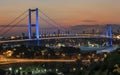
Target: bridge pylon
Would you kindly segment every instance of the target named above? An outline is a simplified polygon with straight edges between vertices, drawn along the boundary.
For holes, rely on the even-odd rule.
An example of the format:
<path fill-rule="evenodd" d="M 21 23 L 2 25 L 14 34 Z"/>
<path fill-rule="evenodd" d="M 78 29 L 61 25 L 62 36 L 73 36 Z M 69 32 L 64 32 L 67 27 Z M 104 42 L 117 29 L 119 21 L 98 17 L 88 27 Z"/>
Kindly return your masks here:
<path fill-rule="evenodd" d="M 109 42 L 111 48 L 113 44 L 112 35 L 112 25 L 110 25 L 108 24 L 106 28 L 106 37 L 109 37 L 110 38 L 108 42 Z"/>
<path fill-rule="evenodd" d="M 35 31 L 36 35 L 37 45 L 39 45 L 39 23 L 38 12 L 38 8 L 34 9 L 29 9 L 28 12 L 29 16 L 28 14 L 28 38 L 31 39 L 32 38 L 31 34 L 32 36 L 32 27 L 36 27 L 36 33 Z M 32 24 L 32 18 L 31 20 L 32 16 L 32 13 L 35 12 L 36 14 L 36 20 L 35 24 Z"/>

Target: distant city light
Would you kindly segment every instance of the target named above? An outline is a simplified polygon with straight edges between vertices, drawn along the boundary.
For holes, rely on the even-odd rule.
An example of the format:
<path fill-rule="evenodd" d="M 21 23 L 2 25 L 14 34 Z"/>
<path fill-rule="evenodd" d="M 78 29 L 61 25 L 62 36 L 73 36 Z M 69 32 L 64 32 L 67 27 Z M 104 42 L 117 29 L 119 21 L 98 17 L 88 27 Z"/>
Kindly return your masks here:
<path fill-rule="evenodd" d="M 12 71 L 12 68 L 10 66 L 9 71 Z"/>
<path fill-rule="evenodd" d="M 117 39 L 120 39 L 120 35 L 119 36 L 118 34 Z"/>
<path fill-rule="evenodd" d="M 22 67 L 19 67 L 20 70 L 22 70 Z"/>

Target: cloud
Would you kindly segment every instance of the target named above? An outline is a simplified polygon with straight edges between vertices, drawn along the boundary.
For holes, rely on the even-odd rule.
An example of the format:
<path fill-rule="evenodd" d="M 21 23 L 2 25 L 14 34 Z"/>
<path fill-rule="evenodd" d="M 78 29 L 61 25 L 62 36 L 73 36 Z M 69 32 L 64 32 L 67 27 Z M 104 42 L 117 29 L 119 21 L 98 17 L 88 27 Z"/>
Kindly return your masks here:
<path fill-rule="evenodd" d="M 81 22 L 98 22 L 95 20 L 81 20 Z"/>

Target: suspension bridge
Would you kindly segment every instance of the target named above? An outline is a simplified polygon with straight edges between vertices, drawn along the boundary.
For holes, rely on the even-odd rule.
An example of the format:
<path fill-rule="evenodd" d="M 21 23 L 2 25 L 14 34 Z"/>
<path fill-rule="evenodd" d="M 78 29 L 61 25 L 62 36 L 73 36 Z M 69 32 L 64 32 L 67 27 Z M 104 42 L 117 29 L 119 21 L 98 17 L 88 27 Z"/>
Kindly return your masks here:
<path fill-rule="evenodd" d="M 70 34 L 68 30 L 60 24 L 58 23 L 47 15 L 42 11 L 37 8 L 35 9 L 30 9 L 24 12 L 18 16 L 12 21 L 9 24 L 5 25 L 1 25 L 0 27 L 1 29 L 0 36 L 3 37 L 13 30 L 13 29 L 16 30 L 11 32 L 16 33 L 17 33 L 17 30 L 13 28 L 21 28 L 24 30 L 22 31 L 27 30 L 23 28 L 28 28 L 27 31 L 28 35 L 27 38 L 23 39 L 9 40 L 10 39 L 4 40 L 0 40 L 0 43 L 5 43 L 20 42 L 33 41 L 37 41 L 37 45 L 40 46 L 40 40 L 45 40 L 58 39 L 62 39 L 77 38 L 105 38 L 109 39 L 108 42 L 109 40 L 109 45 L 112 46 L 112 37 L 113 39 L 112 32 L 112 26 L 110 25 L 106 25 L 105 34 Z M 50 30 L 56 30 L 57 32 L 54 31 L 54 34 L 51 34 L 49 31 L 48 33 L 40 28 L 41 26 L 41 21 L 43 21 L 49 25 L 49 26 L 53 26 L 53 29 L 47 29 Z M 26 19 L 27 18 L 28 25 L 20 25 L 21 22 Z M 35 30 L 34 39 L 32 36 L 32 30 Z M 33 21 L 33 15 L 35 14 L 35 19 L 34 17 L 35 21 Z M 46 18 L 44 18 L 41 16 L 39 15 L 42 15 Z M 21 20 L 18 20 L 19 19 Z"/>

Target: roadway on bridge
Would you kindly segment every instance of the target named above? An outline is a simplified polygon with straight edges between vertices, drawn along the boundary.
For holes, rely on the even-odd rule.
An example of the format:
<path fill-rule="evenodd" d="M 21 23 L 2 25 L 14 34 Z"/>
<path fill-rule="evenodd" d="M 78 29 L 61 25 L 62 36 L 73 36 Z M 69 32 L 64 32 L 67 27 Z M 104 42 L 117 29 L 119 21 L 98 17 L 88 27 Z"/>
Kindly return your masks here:
<path fill-rule="evenodd" d="M 109 37 L 104 36 L 106 35 L 93 34 L 76 34 L 78 35 L 72 34 L 70 34 L 65 36 L 61 36 L 57 37 L 59 36 L 56 36 L 52 37 L 54 36 L 48 37 L 42 37 L 38 39 L 23 39 L 9 40 L 0 40 L 0 43 L 6 43 L 19 42 L 29 41 L 40 40 L 44 40 L 57 39 L 64 39 L 77 38 L 111 38 Z"/>

